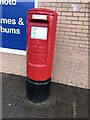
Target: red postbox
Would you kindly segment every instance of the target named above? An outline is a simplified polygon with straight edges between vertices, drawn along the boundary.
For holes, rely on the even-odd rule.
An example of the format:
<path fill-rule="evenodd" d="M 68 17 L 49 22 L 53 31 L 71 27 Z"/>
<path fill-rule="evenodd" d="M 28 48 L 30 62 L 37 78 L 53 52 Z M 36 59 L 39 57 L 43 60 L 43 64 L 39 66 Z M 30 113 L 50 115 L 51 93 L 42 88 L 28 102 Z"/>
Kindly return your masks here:
<path fill-rule="evenodd" d="M 54 51 L 54 47 L 56 31 L 57 15 L 58 14 L 54 11 L 48 9 L 40 8 L 34 8 L 36 9 L 28 10 L 27 15 L 27 68 L 26 66 L 27 72 L 27 78 L 28 76 L 27 85 L 27 95 L 31 100 L 36 101 L 41 101 L 47 99 L 49 95 L 50 84 L 52 71 L 53 55 Z"/>

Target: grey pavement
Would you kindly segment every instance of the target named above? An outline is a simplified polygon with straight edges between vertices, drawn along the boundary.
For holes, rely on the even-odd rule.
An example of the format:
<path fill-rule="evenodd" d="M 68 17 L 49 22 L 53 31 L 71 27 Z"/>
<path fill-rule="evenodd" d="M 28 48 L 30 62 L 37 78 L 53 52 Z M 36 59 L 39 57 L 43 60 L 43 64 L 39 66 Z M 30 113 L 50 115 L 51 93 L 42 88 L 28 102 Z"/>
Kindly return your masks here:
<path fill-rule="evenodd" d="M 2 76 L 2 110 L 3 118 L 88 118 L 88 90 L 79 88 L 77 87 L 73 87 L 57 83 L 52 82 L 51 85 L 50 96 L 47 101 L 46 101 L 42 103 L 33 103 L 27 99 L 26 98 L 26 77 L 25 77 L 14 75 L 7 74 L 3 73 Z"/>

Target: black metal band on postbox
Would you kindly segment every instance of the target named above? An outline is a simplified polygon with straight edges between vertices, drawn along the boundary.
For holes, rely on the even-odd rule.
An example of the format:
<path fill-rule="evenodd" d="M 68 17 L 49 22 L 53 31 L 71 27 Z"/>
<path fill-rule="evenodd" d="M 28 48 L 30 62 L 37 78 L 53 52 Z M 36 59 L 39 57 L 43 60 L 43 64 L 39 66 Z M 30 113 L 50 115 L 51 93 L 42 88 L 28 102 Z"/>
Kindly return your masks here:
<path fill-rule="evenodd" d="M 26 95 L 27 99 L 31 100 L 33 102 L 37 102 L 35 103 L 42 102 L 43 102 L 47 100 L 49 96 L 50 92 L 51 78 L 51 76 L 49 79 L 42 82 L 43 81 L 40 81 L 38 82 L 31 79 L 27 78 L 26 85 Z"/>

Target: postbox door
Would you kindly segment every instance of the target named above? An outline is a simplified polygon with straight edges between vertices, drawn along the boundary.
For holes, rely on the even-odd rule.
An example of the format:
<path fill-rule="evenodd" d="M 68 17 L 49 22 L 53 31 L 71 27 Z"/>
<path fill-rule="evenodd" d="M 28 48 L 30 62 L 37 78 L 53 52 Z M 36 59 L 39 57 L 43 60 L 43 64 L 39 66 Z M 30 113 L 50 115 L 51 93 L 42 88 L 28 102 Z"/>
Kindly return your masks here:
<path fill-rule="evenodd" d="M 29 33 L 28 37 L 29 35 L 28 42 L 29 40 L 27 55 L 28 53 L 27 57 L 28 55 L 28 70 L 29 68 L 28 72 L 29 70 L 28 74 L 30 74 L 31 78 L 34 79 L 39 80 L 40 77 L 42 79 L 44 75 L 47 76 L 47 71 L 46 73 L 47 65 L 47 56 L 48 40 L 48 21 L 42 21 L 42 22 L 38 20 L 37 23 L 34 19 L 33 21 L 30 21 L 29 29 L 27 30 L 29 30 L 28 35 Z"/>

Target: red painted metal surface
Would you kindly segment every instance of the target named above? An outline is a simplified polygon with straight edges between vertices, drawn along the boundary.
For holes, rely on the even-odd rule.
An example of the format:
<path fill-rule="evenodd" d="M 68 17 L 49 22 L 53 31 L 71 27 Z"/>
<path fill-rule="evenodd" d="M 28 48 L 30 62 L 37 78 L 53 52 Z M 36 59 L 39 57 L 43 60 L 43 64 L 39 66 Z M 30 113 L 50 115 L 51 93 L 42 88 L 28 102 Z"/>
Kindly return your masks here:
<path fill-rule="evenodd" d="M 56 31 L 57 17 L 57 13 L 54 11 L 46 9 L 40 8 L 34 8 L 36 9 L 29 10 L 27 13 L 27 60 L 26 58 L 27 64 L 27 68 L 26 66 L 27 72 L 26 70 L 27 74 L 28 78 L 29 78 L 36 81 L 44 81 L 51 77 L 52 71 L 53 56 L 54 50 L 55 39 Z M 42 28 L 46 28 L 45 29 L 47 32 L 46 36 L 42 33 Z M 39 32 L 37 33 L 32 33 L 32 29 L 37 30 L 34 32 Z M 38 37 L 41 36 L 43 36 L 41 35 L 45 36 L 44 41 L 43 38 Z M 32 39 L 31 34 L 36 34 L 32 36 L 34 37 Z M 41 30 L 41 31 L 37 31 L 40 29 L 36 29 L 39 27 Z M 37 36 L 38 34 L 40 35 L 36 38 L 35 35 Z M 39 15 L 41 16 L 38 16 Z M 33 28 L 34 27 L 36 28 Z"/>

